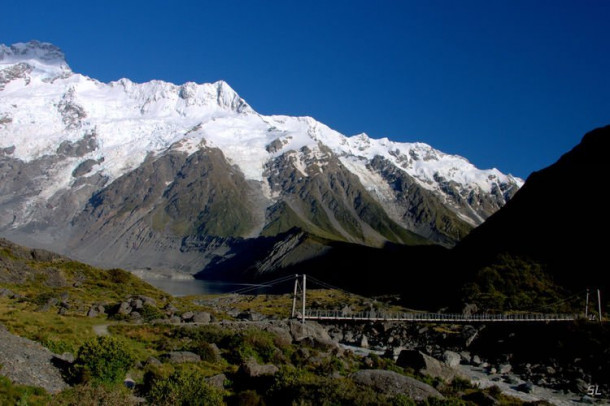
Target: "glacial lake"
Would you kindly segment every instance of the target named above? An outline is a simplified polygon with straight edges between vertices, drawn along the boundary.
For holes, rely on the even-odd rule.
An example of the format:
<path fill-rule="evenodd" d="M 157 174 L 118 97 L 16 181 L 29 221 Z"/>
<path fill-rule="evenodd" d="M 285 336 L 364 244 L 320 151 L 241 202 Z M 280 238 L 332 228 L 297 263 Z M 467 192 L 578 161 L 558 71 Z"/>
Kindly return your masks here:
<path fill-rule="evenodd" d="M 243 284 L 231 282 L 215 281 L 210 281 L 195 279 L 181 279 L 159 278 L 153 278 L 149 279 L 143 279 L 148 283 L 161 290 L 173 296 L 180 297 L 178 296 L 217 294 L 233 293 L 237 291 L 247 290 L 247 288 L 253 288 L 245 293 L 252 294 L 260 293 L 265 289 L 261 285 Z"/>

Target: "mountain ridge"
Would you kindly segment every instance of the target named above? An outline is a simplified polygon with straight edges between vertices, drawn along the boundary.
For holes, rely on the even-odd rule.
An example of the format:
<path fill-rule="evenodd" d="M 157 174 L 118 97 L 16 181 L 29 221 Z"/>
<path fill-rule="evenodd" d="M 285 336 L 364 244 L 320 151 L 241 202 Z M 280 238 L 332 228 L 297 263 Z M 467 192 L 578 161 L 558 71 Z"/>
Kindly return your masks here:
<path fill-rule="evenodd" d="M 75 253 L 82 260 L 110 245 L 125 258 L 133 255 L 144 240 L 150 242 L 150 252 L 170 245 L 172 254 L 187 252 L 185 241 L 202 241 L 232 238 L 248 238 L 285 232 L 297 224 L 306 231 L 341 241 L 382 247 L 387 241 L 406 244 L 431 242 L 451 246 L 513 197 L 523 181 L 494 169 L 480 171 L 462 157 L 445 154 L 423 143 L 397 143 L 384 138 L 375 140 L 362 133 L 348 138 L 310 117 L 264 116 L 257 113 L 225 82 L 177 85 L 157 80 L 140 84 L 123 79 L 106 84 L 71 71 L 60 49 L 49 43 L 34 42 L 0 47 L 0 163 L 1 167 L 0 232 L 17 241 Z M 199 272 L 209 261 L 190 258 L 189 272 Z M 107 237 L 94 244 L 98 219 L 107 230 Z M 45 51 L 56 65 L 44 65 Z M 164 174 L 155 173 L 154 168 L 163 168 Z M 111 266 L 126 266 L 120 260 Z"/>

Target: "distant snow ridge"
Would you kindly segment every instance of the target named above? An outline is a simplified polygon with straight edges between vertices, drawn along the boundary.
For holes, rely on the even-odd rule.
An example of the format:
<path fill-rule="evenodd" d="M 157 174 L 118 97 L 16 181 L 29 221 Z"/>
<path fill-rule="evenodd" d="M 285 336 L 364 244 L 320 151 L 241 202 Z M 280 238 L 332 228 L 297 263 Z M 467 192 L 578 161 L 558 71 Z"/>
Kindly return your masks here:
<path fill-rule="evenodd" d="M 124 79 L 107 84 L 72 72 L 60 48 L 48 43 L 32 41 L 8 46 L 0 45 L 0 153 L 27 163 L 57 155 L 61 145 L 80 145 L 87 136 L 93 148 L 81 149 L 78 154 L 64 155 L 32 200 L 45 198 L 64 189 L 79 187 L 82 181 L 73 176 L 75 170 L 85 164 L 89 170 L 86 177 L 99 176 L 110 182 L 138 167 L 149 157 L 162 154 L 170 149 L 192 153 L 203 146 L 219 148 L 230 163 L 237 166 L 247 179 L 261 182 L 270 200 L 277 198 L 266 184 L 265 168 L 268 163 L 286 153 L 294 154 L 294 164 L 307 177 L 306 167 L 331 151 L 390 212 L 398 213 L 390 207 L 396 196 L 395 186 L 389 183 L 390 169 L 409 175 L 423 188 L 432 192 L 471 224 L 477 224 L 507 201 L 523 183 L 521 179 L 503 174 L 496 169 L 482 170 L 476 168 L 463 157 L 445 154 L 423 143 L 397 143 L 384 138 L 373 139 L 364 134 L 347 137 L 310 117 L 264 116 L 257 113 L 224 81 L 207 84 L 186 83 L 177 85 L 157 80 L 140 84 Z M 493 207 L 482 209 L 481 194 L 495 195 Z M 371 164 L 376 158 L 377 168 Z"/>

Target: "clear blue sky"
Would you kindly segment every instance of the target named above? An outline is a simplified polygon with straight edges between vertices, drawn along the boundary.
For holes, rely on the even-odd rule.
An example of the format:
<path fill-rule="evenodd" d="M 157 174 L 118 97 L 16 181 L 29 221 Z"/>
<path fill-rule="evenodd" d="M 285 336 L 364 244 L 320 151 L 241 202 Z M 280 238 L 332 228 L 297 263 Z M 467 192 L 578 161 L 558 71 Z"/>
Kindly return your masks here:
<path fill-rule="evenodd" d="M 610 123 L 610 1 L 606 0 L 492 0 L 391 0 L 213 1 L 77 1 L 3 0 L 0 18 L 0 43 L 9 44 L 35 39 L 53 43 L 63 49 L 73 70 L 105 82 L 125 77 L 138 82 L 159 79 L 176 83 L 226 81 L 257 111 L 264 114 L 308 115 L 347 135 L 365 132 L 374 138 L 386 137 L 398 141 L 423 141 L 447 153 L 462 155 L 481 168 L 493 167 L 523 177 L 550 164 L 578 143 L 586 131 Z"/>

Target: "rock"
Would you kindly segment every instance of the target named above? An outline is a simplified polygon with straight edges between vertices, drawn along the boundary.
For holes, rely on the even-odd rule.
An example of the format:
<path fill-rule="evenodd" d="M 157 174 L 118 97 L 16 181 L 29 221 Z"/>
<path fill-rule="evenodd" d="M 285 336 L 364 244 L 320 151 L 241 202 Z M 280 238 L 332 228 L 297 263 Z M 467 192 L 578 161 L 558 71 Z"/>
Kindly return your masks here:
<path fill-rule="evenodd" d="M 5 288 L 0 288 L 0 297 L 6 297 L 10 299 L 14 298 L 15 297 L 15 293 L 9 289 Z"/>
<path fill-rule="evenodd" d="M 511 375 L 507 375 L 503 377 L 504 382 L 509 383 L 507 384 L 515 385 L 519 383 L 519 382 L 516 377 L 515 377 Z"/>
<path fill-rule="evenodd" d="M 143 305 L 146 305 L 156 307 L 156 300 L 150 297 L 140 295 L 139 294 L 138 299 L 142 301 Z"/>
<path fill-rule="evenodd" d="M 352 380 L 357 384 L 370 387 L 376 391 L 390 396 L 394 396 L 398 394 L 404 394 L 418 402 L 424 401 L 429 398 L 443 398 L 443 396 L 433 387 L 417 380 L 397 373 L 392 371 L 382 370 L 361 370 L 351 375 Z"/>
<path fill-rule="evenodd" d="M 192 318 L 193 323 L 201 323 L 206 324 L 211 322 L 212 318 L 211 314 L 207 312 L 195 312 Z"/>
<path fill-rule="evenodd" d="M 168 303 L 164 308 L 164 309 L 168 315 L 172 315 L 179 310 L 178 309 L 178 308 L 173 305 L 172 303 Z"/>
<path fill-rule="evenodd" d="M 189 321 L 193 319 L 194 313 L 191 311 L 187 311 L 181 315 L 181 319 L 184 321 Z"/>
<path fill-rule="evenodd" d="M 75 357 L 73 353 L 67 352 L 65 352 L 60 355 L 55 356 L 59 359 L 68 363 L 72 363 L 75 361 Z"/>
<path fill-rule="evenodd" d="M 478 355 L 474 355 L 472 358 L 471 363 L 476 366 L 478 366 L 482 364 L 482 362 L 479 356 Z"/>
<path fill-rule="evenodd" d="M 461 361 L 466 364 L 470 364 L 472 360 L 472 358 L 470 352 L 466 351 L 461 351 L 459 354 L 461 358 Z"/>
<path fill-rule="evenodd" d="M 458 353 L 451 351 L 448 350 L 443 353 L 443 360 L 447 366 L 454 368 L 460 365 L 461 357 Z"/>
<path fill-rule="evenodd" d="M 219 362 L 221 359 L 221 352 L 217 345 L 214 343 L 208 343 L 209 347 L 212 353 L 212 359 L 208 359 L 207 361 L 215 362 Z"/>
<path fill-rule="evenodd" d="M 38 343 L 25 338 L 16 336 L 7 331 L 1 323 L 0 325 L 0 341 L 2 349 L 0 351 L 0 375 L 5 376 L 14 383 L 24 385 L 40 387 L 51 393 L 57 393 L 69 387 L 63 380 L 61 371 L 55 365 L 67 363 L 49 351 L 49 350 Z"/>
<path fill-rule="evenodd" d="M 53 298 L 49 298 L 46 303 L 39 308 L 38 311 L 49 311 L 51 308 L 52 307 L 56 306 L 59 302 L 60 301 L 56 298 L 52 297 Z"/>
<path fill-rule="evenodd" d="M 479 331 L 475 328 L 473 326 L 467 325 L 469 326 L 465 326 L 461 333 L 463 341 L 464 341 L 464 345 L 466 348 L 470 346 L 478 336 Z"/>
<path fill-rule="evenodd" d="M 265 376 L 273 376 L 279 371 L 278 367 L 272 364 L 268 364 L 262 365 L 258 363 L 255 359 L 251 358 L 240 366 L 240 371 L 250 378 L 253 378 Z"/>
<path fill-rule="evenodd" d="M 98 316 L 99 314 L 95 307 L 91 307 L 88 311 L 87 313 L 87 317 L 89 317 L 93 318 Z"/>
<path fill-rule="evenodd" d="M 129 303 L 127 302 L 123 302 L 121 303 L 120 303 L 117 313 L 121 315 L 127 315 L 131 313 L 132 309 Z"/>
<path fill-rule="evenodd" d="M 181 318 L 178 316 L 174 316 L 176 315 L 169 317 L 169 322 L 172 324 L 180 324 L 181 322 Z"/>
<path fill-rule="evenodd" d="M 495 367 L 491 367 L 488 372 L 489 374 L 493 374 L 492 375 L 497 373 L 497 369 Z"/>
<path fill-rule="evenodd" d="M 163 359 L 170 363 L 178 364 L 181 363 L 189 363 L 187 362 L 195 363 L 201 361 L 200 356 L 194 353 L 187 351 L 173 351 L 162 356 Z"/>
<path fill-rule="evenodd" d="M 586 393 L 589 388 L 590 385 L 584 380 L 580 378 L 576 378 L 574 382 L 574 386 L 576 394 L 577 393 Z"/>
<path fill-rule="evenodd" d="M 516 387 L 516 390 L 526 393 L 532 393 L 534 389 L 534 385 L 530 382 L 526 382 L 521 384 Z"/>
<path fill-rule="evenodd" d="M 460 374 L 457 371 L 442 363 L 438 360 L 417 350 L 403 350 L 399 355 L 396 364 L 402 367 L 412 368 L 421 373 L 434 378 L 440 378 L 448 382 Z"/>
<path fill-rule="evenodd" d="M 208 384 L 213 387 L 215 387 L 219 389 L 224 389 L 224 384 L 227 379 L 226 375 L 224 374 L 218 374 L 211 377 L 209 377 L 205 379 Z"/>
<path fill-rule="evenodd" d="M 367 336 L 363 334 L 360 341 L 360 347 L 363 348 L 369 348 L 369 344 L 368 341 Z"/>
<path fill-rule="evenodd" d="M 266 319 L 266 316 L 263 315 L 259 313 L 250 311 L 246 311 L 239 314 L 238 314 L 237 318 L 241 320 L 256 321 L 261 321 Z"/>
<path fill-rule="evenodd" d="M 140 299 L 139 298 L 137 299 L 132 299 L 130 302 L 131 307 L 139 310 L 143 308 L 143 306 L 144 302 Z"/>
<path fill-rule="evenodd" d="M 478 311 L 478 306 L 475 304 L 467 304 L 469 303 L 465 304 L 462 310 L 462 314 L 465 316 L 472 316 L 472 315 L 477 313 Z"/>
<path fill-rule="evenodd" d="M 145 361 L 146 365 L 150 365 L 159 366 L 162 364 L 159 360 L 153 357 L 150 357 Z"/>
<path fill-rule="evenodd" d="M 506 374 L 512 371 L 512 367 L 510 364 L 506 363 L 498 366 L 498 372 L 501 374 Z"/>
<path fill-rule="evenodd" d="M 310 321 L 308 321 L 304 324 L 298 321 L 291 320 L 289 323 L 289 328 L 293 341 L 298 342 L 306 341 L 312 347 L 324 350 L 332 349 L 341 350 L 341 349 L 337 342 L 333 341 L 325 330 L 320 324 Z"/>
<path fill-rule="evenodd" d="M 134 320 L 140 320 L 142 317 L 140 313 L 136 311 L 132 311 L 130 314 L 131 319 Z"/>

